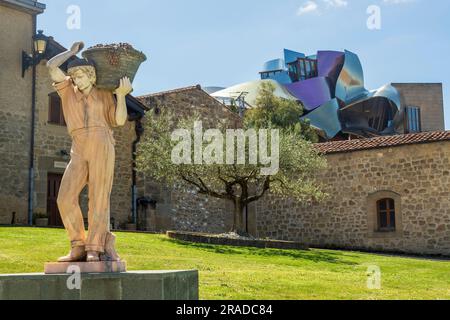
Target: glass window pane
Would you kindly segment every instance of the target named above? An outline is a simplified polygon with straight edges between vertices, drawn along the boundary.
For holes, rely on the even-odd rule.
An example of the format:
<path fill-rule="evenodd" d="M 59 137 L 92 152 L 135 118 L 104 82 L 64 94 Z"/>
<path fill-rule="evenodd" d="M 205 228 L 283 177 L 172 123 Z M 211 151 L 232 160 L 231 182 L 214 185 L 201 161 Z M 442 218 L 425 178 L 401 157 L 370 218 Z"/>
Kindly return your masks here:
<path fill-rule="evenodd" d="M 417 118 L 416 122 L 417 132 L 420 132 L 421 130 L 421 125 L 420 112 L 420 108 L 416 108 L 416 120 Z"/>
<path fill-rule="evenodd" d="M 419 132 L 420 131 L 419 126 L 419 120 L 420 122 L 419 115 L 419 109 L 417 108 L 415 108 L 415 128 L 416 132 Z"/>
<path fill-rule="evenodd" d="M 384 200 L 380 200 L 378 203 L 378 209 L 379 211 L 383 210 L 387 210 L 387 204 L 386 200 L 382 199 Z"/>
<path fill-rule="evenodd" d="M 385 213 L 380 213 L 380 228 L 386 228 L 388 227 L 387 218 L 387 214 Z"/>
<path fill-rule="evenodd" d="M 300 74 L 303 78 L 306 74 L 306 69 L 305 62 L 303 59 L 301 62 L 300 69 L 301 67 L 300 72 Z"/>
<path fill-rule="evenodd" d="M 396 226 L 396 220 L 395 213 L 391 212 L 393 213 L 390 213 L 390 223 L 389 227 L 391 228 L 395 228 Z"/>
<path fill-rule="evenodd" d="M 395 201 L 393 199 L 389 199 L 389 209 L 394 210 L 395 210 Z"/>
<path fill-rule="evenodd" d="M 413 133 L 419 132 L 421 131 L 420 108 L 416 107 L 407 107 L 406 110 L 407 128 L 408 132 Z"/>
<path fill-rule="evenodd" d="M 52 123 L 59 124 L 61 116 L 61 106 L 60 106 L 58 98 L 56 96 L 52 95 L 50 98 L 50 122 Z"/>
<path fill-rule="evenodd" d="M 412 132 L 413 128 L 412 130 L 413 122 L 411 108 L 408 108 L 408 128 L 409 132 Z"/>

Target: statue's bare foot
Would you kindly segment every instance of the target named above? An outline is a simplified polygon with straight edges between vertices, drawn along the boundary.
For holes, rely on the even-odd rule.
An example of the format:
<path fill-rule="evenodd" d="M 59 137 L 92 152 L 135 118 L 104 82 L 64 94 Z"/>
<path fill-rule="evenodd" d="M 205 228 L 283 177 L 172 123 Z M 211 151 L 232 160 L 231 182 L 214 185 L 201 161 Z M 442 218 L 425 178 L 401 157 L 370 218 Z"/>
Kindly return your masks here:
<path fill-rule="evenodd" d="M 58 262 L 62 263 L 67 262 L 77 262 L 84 261 L 86 258 L 86 254 L 85 247 L 81 246 L 79 247 L 74 247 L 69 254 L 69 255 L 62 257 L 58 259 Z"/>
<path fill-rule="evenodd" d="M 99 252 L 93 251 L 89 251 L 87 254 L 87 262 L 99 262 L 100 260 L 100 256 Z"/>

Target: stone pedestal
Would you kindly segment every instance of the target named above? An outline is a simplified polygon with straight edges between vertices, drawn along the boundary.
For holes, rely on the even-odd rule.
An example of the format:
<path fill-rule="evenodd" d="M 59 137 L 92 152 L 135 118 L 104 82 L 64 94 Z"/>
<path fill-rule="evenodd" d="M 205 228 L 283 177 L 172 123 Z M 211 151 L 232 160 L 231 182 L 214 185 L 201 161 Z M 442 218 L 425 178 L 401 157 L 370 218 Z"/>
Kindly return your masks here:
<path fill-rule="evenodd" d="M 113 262 L 100 262 L 95 262 L 61 263 L 46 263 L 44 274 L 57 274 L 74 273 L 74 267 L 82 273 L 121 273 L 127 271 L 125 261 Z"/>
<path fill-rule="evenodd" d="M 198 270 L 190 271 L 139 271 L 123 273 L 98 273 L 64 274 L 47 275 L 43 274 L 28 274 L 0 275 L 0 300 L 198 300 L 199 296 L 198 289 Z"/>

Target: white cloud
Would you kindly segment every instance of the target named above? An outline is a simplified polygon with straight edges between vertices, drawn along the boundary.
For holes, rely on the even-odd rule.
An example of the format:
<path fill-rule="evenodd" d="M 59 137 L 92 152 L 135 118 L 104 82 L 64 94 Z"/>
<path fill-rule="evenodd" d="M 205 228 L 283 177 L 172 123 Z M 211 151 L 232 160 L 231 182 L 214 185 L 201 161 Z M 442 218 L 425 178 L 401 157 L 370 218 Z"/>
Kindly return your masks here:
<path fill-rule="evenodd" d="M 301 6 L 300 7 L 297 12 L 297 15 L 301 15 L 318 11 L 318 5 L 316 2 L 312 1 L 307 1 Z"/>
<path fill-rule="evenodd" d="M 310 13 L 314 12 L 318 10 L 318 6 L 316 2 L 312 1 L 308 1 L 301 6 L 300 6 L 297 12 L 297 15 L 301 15 Z"/>
<path fill-rule="evenodd" d="M 346 0 L 321 0 L 321 2 L 318 2 L 318 0 L 312 1 L 314 0 L 311 0 L 306 2 L 301 6 L 300 6 L 297 12 L 297 15 L 301 15 L 320 11 L 321 7 L 325 7 L 324 9 L 338 8 L 347 7 L 350 3 Z M 395 1 L 409 1 L 407 0 L 392 0 Z"/>
<path fill-rule="evenodd" d="M 327 5 L 329 7 L 346 7 L 348 5 L 348 1 L 344 0 L 323 0 Z"/>

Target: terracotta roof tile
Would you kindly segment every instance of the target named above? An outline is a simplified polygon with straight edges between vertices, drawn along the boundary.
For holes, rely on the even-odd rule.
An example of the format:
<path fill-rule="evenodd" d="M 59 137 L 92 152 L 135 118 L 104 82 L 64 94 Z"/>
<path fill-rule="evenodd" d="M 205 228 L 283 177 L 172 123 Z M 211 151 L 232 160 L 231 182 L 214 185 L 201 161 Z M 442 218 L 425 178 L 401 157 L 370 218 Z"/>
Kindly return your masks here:
<path fill-rule="evenodd" d="M 331 142 L 316 144 L 315 146 L 318 151 L 324 154 L 342 153 L 356 151 L 372 149 L 392 147 L 406 145 L 428 143 L 442 141 L 450 141 L 450 131 L 438 131 L 434 132 L 430 132 L 411 134 L 379 137 L 367 139 L 340 141 Z"/>

